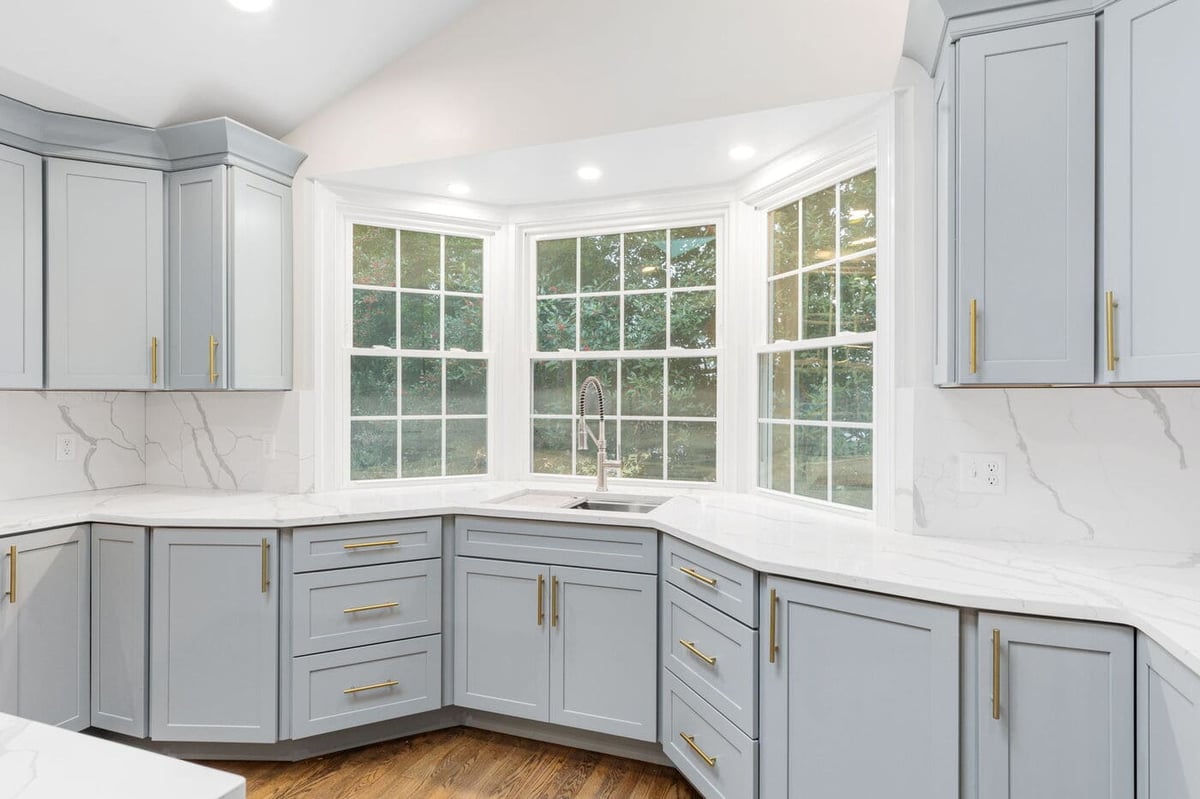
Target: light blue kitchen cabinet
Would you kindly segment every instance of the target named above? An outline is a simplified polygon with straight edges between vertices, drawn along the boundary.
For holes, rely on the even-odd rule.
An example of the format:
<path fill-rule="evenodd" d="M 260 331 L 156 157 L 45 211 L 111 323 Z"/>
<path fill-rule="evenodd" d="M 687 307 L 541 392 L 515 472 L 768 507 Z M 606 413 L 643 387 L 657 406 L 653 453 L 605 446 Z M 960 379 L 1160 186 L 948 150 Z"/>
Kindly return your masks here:
<path fill-rule="evenodd" d="M 1030 797 L 1053 797 L 1057 799 L 1127 799 L 1134 794 L 1134 636 L 1130 628 L 1052 619 L 979 613 L 977 647 L 979 799 L 1026 799 Z"/>
<path fill-rule="evenodd" d="M 956 44 L 948 44 L 943 52 L 939 71 L 935 78 L 936 138 L 935 171 L 935 271 L 933 313 L 934 350 L 933 377 L 935 385 L 948 385 L 956 382 L 956 346 L 957 340 L 954 258 L 956 253 L 956 204 L 955 155 L 956 116 L 955 69 L 957 62 Z"/>
<path fill-rule="evenodd" d="M 1120 0 L 1106 7 L 1100 18 L 1101 130 L 1101 291 L 1095 302 L 1101 323 L 1097 326 L 1101 382 L 1200 381 L 1200 326 L 1195 323 L 1196 299 L 1200 294 L 1200 270 L 1191 263 L 1192 231 L 1200 209 L 1194 190 L 1200 179 L 1200 161 L 1194 154 L 1200 115 L 1190 97 L 1200 62 L 1194 35 L 1200 28 L 1200 0 Z"/>
<path fill-rule="evenodd" d="M 94 523 L 91 527 L 91 726 L 143 739 L 148 735 L 148 631 L 149 627 L 148 564 L 148 532 L 146 528 Z"/>
<path fill-rule="evenodd" d="M 86 524 L 20 535 L 0 539 L 4 565 L 2 580 L 4 594 L 0 596 L 0 711 L 77 731 L 89 727 L 90 708 L 89 533 Z"/>
<path fill-rule="evenodd" d="M 761 616 L 766 626 L 760 658 L 760 796 L 764 799 L 858 799 L 884 796 L 911 799 L 957 799 L 959 792 L 959 609 L 786 579 L 770 577 L 763 588 Z"/>
<path fill-rule="evenodd" d="M 46 161 L 45 191 L 46 293 L 46 355 L 47 387 L 57 389 L 149 390 L 162 387 L 165 378 L 163 173 L 154 170 L 51 158 Z"/>
<path fill-rule="evenodd" d="M 279 649 L 278 531 L 272 530 L 198 529 L 156 529 L 151 532 L 150 564 L 150 737 L 158 741 L 273 743 L 277 740 Z"/>
<path fill-rule="evenodd" d="M 0 388 L 41 388 L 44 381 L 43 365 L 42 190 L 42 160 L 39 156 L 5 146 L 0 146 Z"/>
<path fill-rule="evenodd" d="M 950 51 L 957 60 L 952 101 L 954 112 L 953 154 L 955 189 L 953 216 L 941 215 L 956 228 L 939 233 L 954 245 L 954 341 L 955 382 L 962 384 L 1025 384 L 1090 383 L 1094 380 L 1095 212 L 1095 20 L 1087 16 L 962 37 Z"/>
<path fill-rule="evenodd" d="M 1200 677 L 1143 634 L 1138 634 L 1136 669 L 1137 725 L 1137 799 L 1177 799 L 1200 796 Z"/>

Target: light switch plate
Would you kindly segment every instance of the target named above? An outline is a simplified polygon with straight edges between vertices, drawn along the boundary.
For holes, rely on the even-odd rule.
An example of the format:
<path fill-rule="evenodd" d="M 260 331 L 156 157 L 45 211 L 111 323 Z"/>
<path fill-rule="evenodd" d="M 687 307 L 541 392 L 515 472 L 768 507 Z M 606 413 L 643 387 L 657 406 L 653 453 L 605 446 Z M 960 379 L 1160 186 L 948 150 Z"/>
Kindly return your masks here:
<path fill-rule="evenodd" d="M 1006 490 L 1006 456 L 1002 453 L 959 452 L 958 456 L 959 470 L 959 491 L 963 493 L 992 494 L 1004 494 Z"/>

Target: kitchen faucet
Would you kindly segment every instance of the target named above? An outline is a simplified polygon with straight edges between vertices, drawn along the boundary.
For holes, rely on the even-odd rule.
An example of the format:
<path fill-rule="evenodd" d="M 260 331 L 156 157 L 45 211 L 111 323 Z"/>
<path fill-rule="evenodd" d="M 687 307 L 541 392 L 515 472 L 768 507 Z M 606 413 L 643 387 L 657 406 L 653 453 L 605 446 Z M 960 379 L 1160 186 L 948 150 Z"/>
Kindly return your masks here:
<path fill-rule="evenodd" d="M 587 451 L 589 436 L 597 447 L 597 477 L 596 492 L 607 492 L 607 468 L 620 466 L 620 460 L 607 460 L 605 430 L 604 392 L 598 378 L 592 374 L 582 381 L 579 397 L 579 408 L 578 451 Z M 585 409 L 585 404 L 589 387 L 593 387 L 596 393 L 599 416 L 598 427 L 598 436 L 593 434 L 587 423 Z"/>

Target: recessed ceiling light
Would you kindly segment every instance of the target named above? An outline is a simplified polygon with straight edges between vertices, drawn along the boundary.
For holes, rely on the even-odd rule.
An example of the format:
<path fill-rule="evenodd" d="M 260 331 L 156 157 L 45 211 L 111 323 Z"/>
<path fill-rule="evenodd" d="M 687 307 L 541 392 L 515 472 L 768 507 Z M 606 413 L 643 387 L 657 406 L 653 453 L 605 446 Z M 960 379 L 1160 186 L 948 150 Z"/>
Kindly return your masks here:
<path fill-rule="evenodd" d="M 746 145 L 737 145 L 730 149 L 729 154 L 730 158 L 740 161 L 750 159 L 756 154 L 756 150 L 752 146 Z"/>
<path fill-rule="evenodd" d="M 465 195 L 470 192 L 470 188 L 467 184 L 460 182 L 454 182 L 447 185 L 447 190 L 451 193 L 457 195 Z"/>
<path fill-rule="evenodd" d="M 257 13 L 267 10 L 272 4 L 274 0 L 228 0 L 231 6 L 238 10 L 249 13 Z"/>
<path fill-rule="evenodd" d="M 598 167 L 588 165 L 580 167 L 577 171 L 577 174 L 580 179 L 591 181 L 599 179 L 603 173 Z"/>

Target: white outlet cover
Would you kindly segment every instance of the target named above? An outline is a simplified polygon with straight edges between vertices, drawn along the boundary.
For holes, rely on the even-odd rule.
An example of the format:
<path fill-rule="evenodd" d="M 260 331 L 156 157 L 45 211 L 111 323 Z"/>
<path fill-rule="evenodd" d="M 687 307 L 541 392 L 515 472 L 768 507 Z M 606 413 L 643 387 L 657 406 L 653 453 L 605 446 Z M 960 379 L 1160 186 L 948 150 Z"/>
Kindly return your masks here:
<path fill-rule="evenodd" d="M 1006 490 L 1006 457 L 1004 453 L 968 452 L 960 452 L 958 456 L 959 470 L 959 492 L 964 493 L 987 494 L 1004 494 Z"/>
<path fill-rule="evenodd" d="M 56 460 L 62 462 L 74 461 L 76 459 L 78 450 L 78 438 L 73 434 L 58 434 L 56 437 Z"/>

